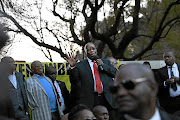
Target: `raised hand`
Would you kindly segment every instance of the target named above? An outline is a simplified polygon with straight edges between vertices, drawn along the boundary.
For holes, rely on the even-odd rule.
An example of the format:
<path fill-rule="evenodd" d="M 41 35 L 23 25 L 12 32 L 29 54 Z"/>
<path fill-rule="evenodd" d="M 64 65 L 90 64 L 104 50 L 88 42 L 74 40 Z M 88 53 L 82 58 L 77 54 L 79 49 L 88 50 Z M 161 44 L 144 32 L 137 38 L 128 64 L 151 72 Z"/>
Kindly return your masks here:
<path fill-rule="evenodd" d="M 74 67 L 76 64 L 77 60 L 76 60 L 74 55 L 73 54 L 68 52 L 69 53 L 65 55 L 67 56 L 63 58 L 69 63 L 71 67 Z"/>

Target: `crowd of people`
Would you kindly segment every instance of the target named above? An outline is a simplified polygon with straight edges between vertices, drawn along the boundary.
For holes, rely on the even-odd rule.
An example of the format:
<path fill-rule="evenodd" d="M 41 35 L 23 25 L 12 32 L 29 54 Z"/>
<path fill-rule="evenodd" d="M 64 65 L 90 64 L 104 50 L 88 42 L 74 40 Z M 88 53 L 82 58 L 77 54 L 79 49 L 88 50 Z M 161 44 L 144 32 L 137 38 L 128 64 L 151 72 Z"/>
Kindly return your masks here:
<path fill-rule="evenodd" d="M 1 76 L 0 83 L 0 119 L 3 120 L 74 120 L 180 120 L 180 80 L 179 73 L 180 67 L 175 61 L 175 55 L 171 52 L 167 52 L 162 55 L 167 66 L 159 69 L 156 73 L 152 71 L 149 63 L 145 62 L 144 64 L 132 63 L 123 65 L 118 68 L 117 64 L 117 60 L 112 57 L 106 59 L 102 59 L 98 57 L 96 48 L 94 44 L 89 42 L 84 47 L 87 58 L 79 62 L 75 58 L 71 53 L 66 54 L 65 60 L 70 64 L 70 74 L 71 92 L 68 91 L 64 82 L 58 81 L 56 79 L 57 71 L 51 64 L 44 70 L 43 64 L 39 61 L 35 60 L 31 65 L 32 76 L 25 80 L 22 73 L 16 71 L 15 60 L 11 57 L 7 56 L 2 58 L 0 64 L 0 72 Z M 8 39 L 7 35 L 3 40 Z M 1 34 L 5 34 L 0 31 Z"/>

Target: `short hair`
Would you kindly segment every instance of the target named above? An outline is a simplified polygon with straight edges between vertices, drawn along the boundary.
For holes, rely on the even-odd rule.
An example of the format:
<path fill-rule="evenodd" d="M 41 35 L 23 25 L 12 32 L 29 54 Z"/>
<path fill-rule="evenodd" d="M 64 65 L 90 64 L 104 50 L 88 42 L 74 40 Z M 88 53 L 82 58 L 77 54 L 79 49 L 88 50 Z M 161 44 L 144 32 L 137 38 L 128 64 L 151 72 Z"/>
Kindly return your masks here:
<path fill-rule="evenodd" d="M 79 104 L 77 105 L 71 109 L 71 110 L 68 115 L 68 120 L 75 120 L 75 118 L 77 118 L 79 114 L 79 112 L 85 110 L 89 110 L 90 112 L 90 109 L 86 106 L 82 104 Z"/>
<path fill-rule="evenodd" d="M 96 115 L 96 113 L 100 111 L 99 108 L 104 108 L 108 109 L 106 107 L 101 105 L 98 105 L 94 107 L 93 110 L 94 115 Z"/>
<path fill-rule="evenodd" d="M 50 66 L 45 67 L 45 74 L 46 76 L 49 75 L 51 69 L 55 69 L 56 71 L 56 68 L 51 65 L 53 64 L 48 65 Z"/>
<path fill-rule="evenodd" d="M 0 22 L 0 49 L 5 46 L 6 43 L 9 38 L 9 36 L 5 33 L 3 29 L 4 29 L 4 24 L 3 26 Z"/>
<path fill-rule="evenodd" d="M 175 56 L 175 54 L 174 53 L 170 51 L 171 52 L 165 52 L 163 55 L 163 59 L 165 55 L 167 53 L 171 53 L 174 58 Z"/>
<path fill-rule="evenodd" d="M 84 49 L 84 50 L 87 55 L 87 45 L 91 44 L 95 44 L 91 42 L 89 42 L 85 44 Z"/>
<path fill-rule="evenodd" d="M 7 59 L 11 59 L 15 60 L 13 58 L 9 56 L 6 56 L 2 58 L 1 61 L 1 62 L 6 63 L 7 61 Z"/>

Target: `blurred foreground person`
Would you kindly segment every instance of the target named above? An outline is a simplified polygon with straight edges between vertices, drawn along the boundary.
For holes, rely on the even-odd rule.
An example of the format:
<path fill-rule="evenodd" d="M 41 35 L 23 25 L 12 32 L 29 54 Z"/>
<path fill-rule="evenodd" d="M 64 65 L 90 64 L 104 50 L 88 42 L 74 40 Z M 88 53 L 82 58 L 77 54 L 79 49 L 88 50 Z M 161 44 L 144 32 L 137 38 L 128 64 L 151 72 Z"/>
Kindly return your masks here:
<path fill-rule="evenodd" d="M 8 118 L 14 118 L 14 112 L 12 104 L 8 90 L 8 85 L 10 82 L 8 79 L 8 68 L 4 63 L 0 62 L 0 120 L 11 120 Z M 0 23 L 0 52 L 2 48 L 6 43 L 9 38 L 4 32 L 3 29 L 3 27 Z"/>
<path fill-rule="evenodd" d="M 95 116 L 98 120 L 109 120 L 109 114 L 107 108 L 103 106 L 99 105 L 97 106 L 95 106 L 93 110 L 93 112 Z"/>
<path fill-rule="evenodd" d="M 77 105 L 71 109 L 70 113 L 68 115 L 68 120 L 97 120 L 94 115 L 91 111 L 89 111 L 91 110 L 84 105 L 81 104 Z"/>
<path fill-rule="evenodd" d="M 122 120 L 172 120 L 179 120 L 180 118 L 174 116 L 170 116 L 169 114 L 164 111 L 163 111 L 156 106 L 156 96 L 158 89 L 157 82 L 156 84 L 155 79 L 153 73 L 151 69 L 141 64 L 131 63 L 133 64 L 127 64 L 122 66 L 120 70 L 117 72 L 116 79 L 117 80 L 114 84 L 114 86 L 110 87 L 110 91 L 114 94 L 114 97 L 120 113 L 122 116 Z"/>
<path fill-rule="evenodd" d="M 64 114 L 68 113 L 69 112 L 68 107 L 69 96 L 69 92 L 66 87 L 65 83 L 61 81 L 58 81 L 56 80 L 57 74 L 56 68 L 51 65 L 49 66 L 47 66 L 45 70 L 45 75 L 51 79 L 53 83 L 56 88 L 59 95 L 59 99 L 61 103 L 61 108 Z"/>
<path fill-rule="evenodd" d="M 40 61 L 33 61 L 31 65 L 31 69 L 34 74 L 33 76 L 29 78 L 25 81 L 27 90 L 28 104 L 30 108 L 32 111 L 32 120 L 59 120 L 61 115 L 63 115 L 63 113 L 60 106 L 61 104 L 58 98 L 58 95 L 56 90 L 51 80 L 43 74 L 44 66 Z"/>

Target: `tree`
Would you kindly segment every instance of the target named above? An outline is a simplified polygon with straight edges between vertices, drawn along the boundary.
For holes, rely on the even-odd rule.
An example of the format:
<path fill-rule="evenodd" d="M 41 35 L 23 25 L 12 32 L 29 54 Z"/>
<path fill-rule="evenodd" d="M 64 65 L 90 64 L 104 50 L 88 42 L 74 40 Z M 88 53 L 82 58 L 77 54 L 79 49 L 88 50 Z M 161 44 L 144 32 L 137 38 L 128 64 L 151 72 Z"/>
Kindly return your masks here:
<path fill-rule="evenodd" d="M 22 33 L 27 36 L 31 38 L 33 42 L 34 42 L 41 47 L 43 52 L 46 49 L 50 54 L 50 50 L 56 51 L 63 57 L 66 55 L 64 50 L 69 43 L 74 43 L 83 46 L 88 42 L 98 42 L 98 52 L 102 53 L 104 45 L 108 47 L 107 51 L 113 56 L 118 59 L 131 60 L 140 59 L 145 56 L 145 54 L 152 50 L 161 39 L 167 38 L 169 34 L 171 35 L 174 30 L 174 26 L 179 25 L 180 17 L 180 0 L 151 0 L 145 1 L 139 0 L 52 0 L 52 3 L 48 3 L 48 6 L 45 5 L 45 1 L 41 0 L 34 0 L 30 1 L 26 0 L 21 1 L 19 0 L 9 0 L 5 1 L 1 0 L 1 9 L 0 13 L 3 18 L 9 22 L 9 31 L 18 33 Z M 42 16 L 45 15 L 47 15 L 53 19 L 53 20 L 48 19 Z M 132 18 L 131 22 L 126 20 Z M 144 3 L 147 2 L 147 5 L 143 6 Z M 47 6 L 47 11 L 44 10 Z M 50 41 L 57 41 L 55 43 Z M 102 25 L 100 28 L 99 24 Z M 31 29 L 34 28 L 34 31 Z"/>

